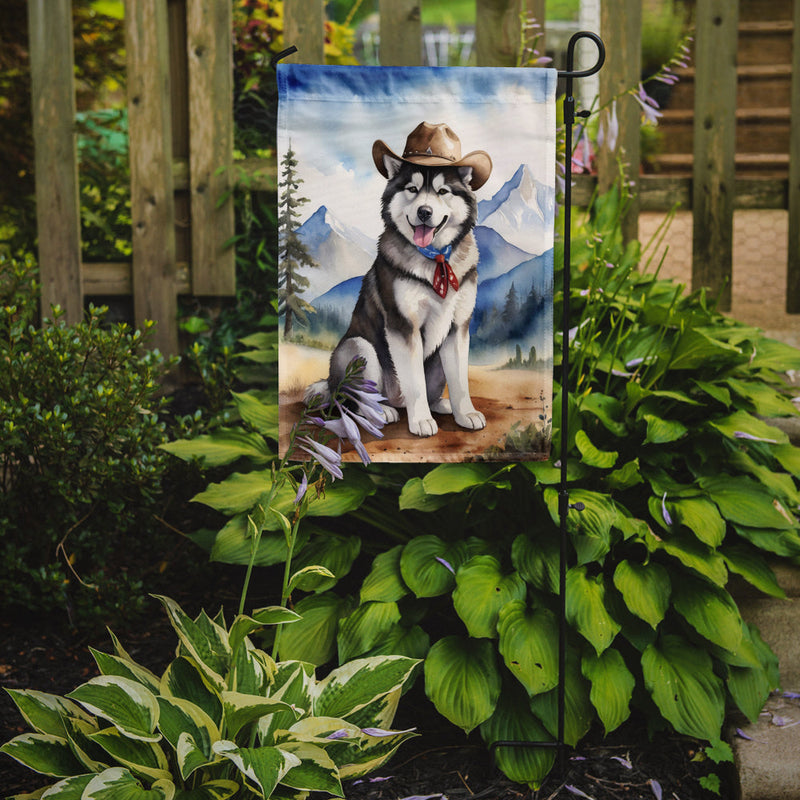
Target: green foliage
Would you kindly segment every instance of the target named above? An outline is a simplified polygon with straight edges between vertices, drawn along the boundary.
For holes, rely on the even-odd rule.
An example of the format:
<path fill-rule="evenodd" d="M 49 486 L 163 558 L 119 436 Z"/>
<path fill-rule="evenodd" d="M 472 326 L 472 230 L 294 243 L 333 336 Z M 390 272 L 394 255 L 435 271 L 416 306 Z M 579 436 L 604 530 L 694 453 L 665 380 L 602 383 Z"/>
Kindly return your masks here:
<path fill-rule="evenodd" d="M 148 332 L 131 331 L 126 325 L 105 326 L 103 309 L 91 308 L 84 322 L 66 326 L 58 309 L 54 309 L 54 319 L 37 328 L 32 324 L 38 312 L 33 259 L 9 259 L 0 255 L 0 394 L 0 489 L 2 496 L 0 556 L 4 565 L 0 587 L 0 604 L 48 611 L 74 603 L 77 614 L 121 602 L 128 591 L 142 596 L 133 576 L 127 590 L 125 574 L 113 574 L 111 554 L 120 546 L 120 538 L 148 529 L 149 519 L 157 501 L 168 460 L 156 448 L 166 438 L 164 422 L 158 418 L 164 402 L 156 399 L 158 382 L 167 366 L 163 357 L 147 346 Z M 73 591 L 77 582 L 91 585 L 95 592 Z"/>
<path fill-rule="evenodd" d="M 32 690 L 8 690 L 31 730 L 5 743 L 0 750 L 38 773 L 55 779 L 46 795 L 55 798 L 161 798 L 165 800 L 225 799 L 246 794 L 264 798 L 304 798 L 312 791 L 343 798 L 341 779 L 360 777 L 381 766 L 414 731 L 390 731 L 400 694 L 419 662 L 399 656 L 359 659 L 330 672 L 324 679 L 317 679 L 312 665 L 299 661 L 276 662 L 251 642 L 249 635 L 265 626 L 283 626 L 297 621 L 297 614 L 277 605 L 238 615 L 228 629 L 221 613 L 212 619 L 204 611 L 193 620 L 170 598 L 160 597 L 179 642 L 175 658 L 160 677 L 133 660 L 114 637 L 114 655 L 92 651 L 101 673 L 63 697 Z"/>

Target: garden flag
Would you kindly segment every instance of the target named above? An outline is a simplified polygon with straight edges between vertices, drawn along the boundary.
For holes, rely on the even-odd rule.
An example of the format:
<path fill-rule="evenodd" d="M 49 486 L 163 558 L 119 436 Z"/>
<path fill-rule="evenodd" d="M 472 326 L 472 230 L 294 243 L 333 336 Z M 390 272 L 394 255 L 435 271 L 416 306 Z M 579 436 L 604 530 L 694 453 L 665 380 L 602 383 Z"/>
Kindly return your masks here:
<path fill-rule="evenodd" d="M 282 453 L 306 403 L 334 391 L 356 363 L 378 390 L 386 423 L 378 436 L 365 434 L 362 442 L 371 460 L 421 462 L 540 460 L 549 456 L 552 411 L 553 319 L 552 307 L 555 194 L 555 71 L 547 69 L 311 66 L 279 63 L 278 161 L 279 167 L 279 390 Z M 343 459 L 359 458 L 344 445 Z"/>

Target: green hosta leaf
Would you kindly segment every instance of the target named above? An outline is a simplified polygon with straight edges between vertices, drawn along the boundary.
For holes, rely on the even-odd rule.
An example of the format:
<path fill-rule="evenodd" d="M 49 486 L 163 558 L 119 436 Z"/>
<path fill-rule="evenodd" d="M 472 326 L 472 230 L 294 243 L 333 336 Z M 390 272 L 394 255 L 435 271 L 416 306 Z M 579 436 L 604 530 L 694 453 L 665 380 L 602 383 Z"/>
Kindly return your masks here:
<path fill-rule="evenodd" d="M 685 574 L 673 583 L 672 602 L 675 608 L 690 624 L 694 629 L 708 640 L 729 651 L 736 651 L 742 639 L 742 620 L 736 605 L 726 590 L 700 579 Z"/>
<path fill-rule="evenodd" d="M 7 688 L 7 692 L 12 699 L 28 725 L 38 733 L 49 734 L 62 738 L 65 734 L 63 718 L 68 716 L 91 722 L 92 718 L 84 712 L 82 708 L 75 703 L 62 697 L 55 695 L 33 690 L 22 690 Z"/>
<path fill-rule="evenodd" d="M 495 638 L 499 610 L 507 603 L 513 600 L 522 600 L 526 593 L 526 584 L 519 574 L 515 572 L 508 575 L 503 574 L 498 560 L 491 556 L 475 556 L 458 569 L 456 580 L 457 587 L 453 594 L 453 605 L 456 612 L 465 624 L 470 635 L 477 638 Z"/>
<path fill-rule="evenodd" d="M 158 691 L 159 679 L 155 674 L 128 658 L 108 654 L 89 648 L 101 673 L 105 675 L 115 675 L 136 681 L 154 693 Z"/>
<path fill-rule="evenodd" d="M 619 454 L 617 451 L 601 451 L 592 443 L 588 435 L 582 430 L 577 430 L 575 437 L 575 443 L 581 454 L 581 461 L 591 467 L 602 469 L 610 469 L 616 464 Z"/>
<path fill-rule="evenodd" d="M 399 656 L 381 656 L 353 660 L 335 669 L 317 684 L 313 707 L 316 715 L 337 717 L 348 719 L 356 712 L 383 697 L 400 691 L 417 666 L 420 661 Z M 388 723 L 381 721 L 382 727 Z"/>
<path fill-rule="evenodd" d="M 606 587 L 603 575 L 588 576 L 586 566 L 568 569 L 566 583 L 566 616 L 570 624 L 590 642 L 599 655 L 609 646 L 621 628 L 620 624 L 609 614 L 605 602 Z"/>
<path fill-rule="evenodd" d="M 765 529 L 751 528 L 734 524 L 734 529 L 738 535 L 758 548 L 775 554 L 779 556 L 792 557 L 800 556 L 800 535 L 792 530 Z"/>
<path fill-rule="evenodd" d="M 160 448 L 186 461 L 198 460 L 204 467 L 211 468 L 229 464 L 241 458 L 247 458 L 255 464 L 263 464 L 273 459 L 275 455 L 260 434 L 247 432 L 241 429 L 220 427 L 210 434 L 203 434 L 187 440 L 179 440 L 162 444 Z"/>
<path fill-rule="evenodd" d="M 612 535 L 611 530 L 617 519 L 616 505 L 608 495 L 586 490 L 574 489 L 569 492 L 570 505 L 583 504 L 584 509 L 570 508 L 567 518 L 567 528 L 577 553 L 579 563 L 601 562 L 610 549 Z M 544 497 L 554 523 L 559 525 L 558 492 L 553 489 L 546 489 Z"/>
<path fill-rule="evenodd" d="M 188 701 L 202 710 L 217 725 L 221 724 L 222 716 L 222 707 L 221 698 L 210 682 L 204 676 L 194 662 L 184 657 L 178 657 L 168 666 L 161 679 L 160 694 L 167 698 L 176 698 Z"/>
<path fill-rule="evenodd" d="M 728 377 L 725 382 L 738 396 L 752 403 L 755 413 L 763 417 L 769 417 L 792 416 L 796 415 L 796 410 L 790 399 L 762 381 L 744 381 Z"/>
<path fill-rule="evenodd" d="M 263 532 L 257 546 L 255 556 L 253 556 L 254 541 L 248 529 L 248 516 L 243 513 L 232 517 L 216 535 L 210 550 L 210 560 L 230 564 L 248 565 L 252 558 L 254 566 L 269 566 L 286 561 L 288 552 L 284 534 Z M 302 546 L 306 540 L 307 526 L 301 527 L 298 546 Z"/>
<path fill-rule="evenodd" d="M 175 796 L 174 800 L 227 800 L 233 797 L 239 789 L 240 785 L 233 781 L 221 779 L 207 782 L 196 788 L 188 790 L 178 790 Z"/>
<path fill-rule="evenodd" d="M 617 437 L 625 437 L 627 430 L 623 404 L 616 398 L 596 392 L 593 392 L 581 398 L 580 405 L 581 411 L 590 413 L 594 416 L 603 424 L 605 428 Z"/>
<path fill-rule="evenodd" d="M 360 597 L 361 603 L 372 601 L 395 602 L 408 594 L 409 590 L 403 581 L 400 566 L 400 559 L 403 548 L 401 544 L 380 554 L 374 559 L 371 571 L 364 580 L 361 588 Z"/>
<path fill-rule="evenodd" d="M 797 521 L 783 506 L 758 484 L 747 477 L 721 475 L 701 478 L 700 483 L 719 508 L 723 516 L 731 522 L 754 528 L 764 528 L 787 529 L 797 527 Z"/>
<path fill-rule="evenodd" d="M 650 414 L 644 414 L 642 418 L 646 421 L 647 429 L 645 443 L 658 444 L 664 444 L 671 443 L 680 439 L 688 432 L 688 428 L 682 423 L 676 420 L 669 420 Z"/>
<path fill-rule="evenodd" d="M 692 382 L 700 389 L 726 408 L 730 407 L 732 400 L 730 392 L 723 386 L 705 381 L 693 380 Z"/>
<path fill-rule="evenodd" d="M 758 341 L 758 347 L 754 349 L 750 365 L 751 369 L 773 370 L 779 372 L 783 372 L 790 369 L 800 369 L 800 359 L 797 348 L 776 340 L 760 337 Z"/>
<path fill-rule="evenodd" d="M 623 596 L 627 607 L 633 614 L 646 621 L 654 630 L 663 619 L 669 606 L 671 587 L 669 574 L 665 567 L 653 561 L 645 564 L 623 560 L 618 564 L 613 577 L 614 584 Z"/>
<path fill-rule="evenodd" d="M 545 742 L 552 741 L 552 737 L 537 718 L 531 713 L 524 692 L 510 683 L 503 690 L 496 708 L 491 717 L 480 725 L 481 736 L 488 746 L 500 741 L 524 741 Z M 516 782 L 526 784 L 535 790 L 540 787 L 541 783 L 551 770 L 555 760 L 555 749 L 538 747 L 517 747 L 501 746 L 495 750 L 496 764 L 508 778 Z"/>
<path fill-rule="evenodd" d="M 0 752 L 4 753 L 34 771 L 49 776 L 62 777 L 78 775 L 85 772 L 85 768 L 75 757 L 67 740 L 50 734 L 26 733 L 13 738 L 0 747 Z"/>
<path fill-rule="evenodd" d="M 590 685 L 582 676 L 580 668 L 580 660 L 577 651 L 570 650 L 567 654 L 565 676 L 565 716 L 564 741 L 574 748 L 588 731 L 595 716 L 589 697 Z M 543 723 L 550 734 L 555 737 L 558 732 L 558 688 L 530 698 L 530 707 L 533 712 Z"/>
<path fill-rule="evenodd" d="M 109 754 L 113 759 L 129 769 L 134 774 L 145 778 L 150 781 L 159 780 L 171 780 L 168 760 L 160 746 L 152 742 L 141 741 L 129 738 L 113 727 L 91 734 L 89 738 Z"/>
<path fill-rule="evenodd" d="M 687 328 L 680 336 L 678 343 L 674 349 L 669 364 L 669 370 L 687 369 L 691 370 L 706 366 L 710 361 L 721 361 L 725 363 L 734 363 L 742 358 L 741 349 L 712 338 L 696 328 Z"/>
<path fill-rule="evenodd" d="M 211 507 L 227 515 L 232 515 L 248 511 L 255 506 L 270 489 L 273 478 L 272 472 L 268 470 L 257 470 L 247 473 L 234 473 L 220 483 L 212 483 L 202 492 L 194 496 L 192 500 Z"/>
<path fill-rule="evenodd" d="M 156 729 L 159 713 L 158 704 L 154 695 L 140 684 L 129 679 L 117 676 L 99 676 L 75 689 L 68 697 L 77 701 L 90 713 L 108 720 L 124 735 L 137 740 L 154 742 L 161 738 Z"/>
<path fill-rule="evenodd" d="M 491 641 L 449 636 L 437 641 L 431 648 L 424 666 L 426 694 L 441 714 L 468 733 L 487 719 L 494 713 L 501 691 L 501 678 L 497 668 L 495 650 Z"/>
<path fill-rule="evenodd" d="M 260 789 L 264 797 L 270 797 L 276 786 L 292 768 L 300 765 L 300 759 L 295 755 L 271 746 L 252 748 L 240 748 L 232 741 L 222 740 L 214 744 L 213 748 L 215 753 L 231 761 L 241 773 Z"/>
<path fill-rule="evenodd" d="M 430 647 L 430 636 L 419 626 L 406 627 L 400 623 L 391 627 L 379 641 L 367 654 L 368 656 L 389 655 L 401 655 L 415 659 L 424 659 Z"/>
<path fill-rule="evenodd" d="M 224 688 L 224 680 L 222 676 L 226 674 L 230 665 L 231 653 L 227 632 L 220 626 L 210 621 L 204 625 L 190 619 L 174 601 L 164 596 L 156 596 L 166 608 L 172 625 L 175 630 L 182 645 L 211 683 L 218 689 Z"/>
<path fill-rule="evenodd" d="M 322 592 L 331 588 L 350 571 L 351 567 L 361 548 L 361 538 L 357 536 L 338 536 L 330 535 L 315 537 L 301 550 L 293 561 L 293 568 L 297 570 L 312 566 L 320 566 L 330 571 L 330 576 L 309 574 L 298 581 L 297 586 L 304 591 Z"/>
<path fill-rule="evenodd" d="M 559 546 L 555 537 L 546 539 L 533 539 L 525 534 L 520 534 L 515 539 L 512 545 L 511 560 L 514 567 L 527 583 L 544 592 L 557 593 L 559 585 Z"/>
<path fill-rule="evenodd" d="M 230 649 L 235 652 L 247 636 L 253 632 L 267 625 L 289 624 L 300 621 L 301 617 L 298 613 L 282 606 L 270 606 L 254 610 L 251 616 L 243 615 L 238 615 L 231 626 L 228 636 Z"/>
<path fill-rule="evenodd" d="M 607 735 L 630 717 L 630 704 L 636 680 L 626 666 L 622 656 L 618 650 L 609 648 L 599 656 L 589 653 L 582 660 L 582 673 L 591 683 L 590 699 L 598 714 Z"/>
<path fill-rule="evenodd" d="M 434 597 L 450 591 L 455 584 L 455 573 L 468 557 L 467 545 L 461 541 L 450 544 L 433 535 L 425 535 L 414 538 L 404 547 L 400 561 L 401 573 L 404 583 L 419 597 Z"/>
<path fill-rule="evenodd" d="M 660 550 L 677 559 L 684 565 L 693 569 L 719 586 L 724 586 L 727 581 L 727 570 L 721 555 L 699 541 L 692 535 L 673 532 L 667 537 L 662 540 L 657 540 L 651 535 L 646 541 L 651 551 Z"/>
<path fill-rule="evenodd" d="M 478 463 L 452 463 L 450 464 L 442 464 L 434 468 L 423 477 L 422 481 L 425 492 L 431 495 L 438 495 L 462 492 L 473 487 L 482 485 L 487 482 L 494 472 L 490 465 Z"/>
<path fill-rule="evenodd" d="M 251 392 L 240 393 L 232 392 L 232 396 L 238 411 L 243 420 L 261 434 L 265 435 L 274 440 L 278 438 L 279 405 L 273 404 L 265 404 Z"/>
<path fill-rule="evenodd" d="M 621 491 L 635 486 L 644 482 L 640 469 L 639 459 L 637 458 L 626 463 L 618 469 L 610 473 L 606 477 L 606 483 L 609 489 Z"/>
<path fill-rule="evenodd" d="M 289 626 L 282 631 L 279 650 L 281 659 L 308 662 L 315 665 L 324 664 L 332 658 L 336 651 L 336 639 L 340 617 L 348 613 L 350 608 L 347 600 L 340 598 L 331 592 L 317 595 L 312 595 L 304 598 L 295 605 L 295 609 L 301 617 L 300 621 Z"/>
<path fill-rule="evenodd" d="M 408 480 L 404 485 L 399 498 L 399 510 L 417 510 L 423 512 L 433 512 L 449 504 L 452 500 L 445 495 L 434 495 L 426 493 L 422 478 L 416 477 Z"/>
<path fill-rule="evenodd" d="M 244 726 L 256 721 L 262 717 L 282 711 L 292 711 L 291 705 L 271 697 L 265 697 L 257 695 L 249 695 L 238 692 L 223 691 L 222 695 L 225 724 L 225 731 L 230 736 L 235 737 Z"/>
<path fill-rule="evenodd" d="M 498 648 L 508 669 L 525 688 L 530 695 L 548 691 L 558 684 L 558 626 L 554 615 L 547 608 L 528 609 L 523 600 L 515 600 L 507 604 L 500 610 L 497 627 L 499 638 Z"/>
<path fill-rule="evenodd" d="M 294 789 L 306 791 L 321 791 L 337 797 L 344 797 L 337 766 L 324 749 L 311 743 L 286 741 L 280 745 L 280 749 L 293 755 L 300 759 L 300 764 L 290 769 L 281 779 L 281 783 Z"/>
<path fill-rule="evenodd" d="M 674 521 L 688 527 L 700 541 L 712 548 L 718 547 L 723 541 L 726 531 L 726 524 L 715 504 L 703 497 L 678 499 L 665 503 Z"/>
<path fill-rule="evenodd" d="M 172 781 L 160 780 L 154 783 L 149 790 L 144 788 L 140 782 L 125 768 L 113 767 L 93 777 L 84 790 L 81 800 L 173 800 L 176 789 Z"/>
<path fill-rule="evenodd" d="M 744 543 L 725 545 L 721 550 L 722 555 L 729 570 L 741 576 L 752 585 L 769 596 L 780 598 L 786 598 L 785 592 L 779 584 L 774 572 L 758 550 Z"/>
<path fill-rule="evenodd" d="M 316 589 L 323 591 L 333 586 L 337 581 L 336 575 L 327 568 L 319 565 L 309 565 L 301 568 L 294 572 L 290 579 L 287 589 L 291 592 L 298 587 L 305 591 L 313 591 Z"/>
<path fill-rule="evenodd" d="M 765 670 L 760 667 L 742 667 L 730 666 L 727 678 L 727 686 L 730 693 L 739 709 L 754 723 L 758 720 L 761 711 L 773 688 Z"/>
<path fill-rule="evenodd" d="M 649 646 L 642 655 L 642 667 L 646 687 L 663 715 L 679 733 L 697 738 L 713 741 L 719 739 L 724 716 L 724 693 L 721 681 L 714 673 L 710 656 L 704 651 L 692 646 L 683 638 L 675 635 L 667 634 L 658 642 Z"/>
<path fill-rule="evenodd" d="M 395 602 L 371 602 L 361 605 L 348 616 L 340 621 L 338 638 L 339 662 L 343 663 L 357 656 L 363 655 L 381 641 L 400 619 L 400 612 Z"/>
<path fill-rule="evenodd" d="M 775 446 L 771 447 L 771 452 L 785 470 L 795 477 L 800 477 L 800 447 L 790 444 Z"/>
<path fill-rule="evenodd" d="M 787 434 L 781 430 L 744 411 L 740 410 L 726 417 L 708 421 L 710 425 L 726 436 L 733 439 L 751 437 L 777 444 L 785 444 L 789 441 Z"/>

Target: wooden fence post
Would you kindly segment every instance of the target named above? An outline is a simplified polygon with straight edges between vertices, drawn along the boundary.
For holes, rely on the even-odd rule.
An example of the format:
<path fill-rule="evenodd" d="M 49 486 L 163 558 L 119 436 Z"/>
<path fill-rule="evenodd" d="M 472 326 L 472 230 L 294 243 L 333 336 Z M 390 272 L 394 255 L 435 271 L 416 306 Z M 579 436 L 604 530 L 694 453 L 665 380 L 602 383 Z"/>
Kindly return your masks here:
<path fill-rule="evenodd" d="M 641 78 L 641 48 L 642 4 L 637 0 L 607 0 L 601 4 L 601 31 L 607 54 L 605 65 L 599 74 L 600 93 L 599 101 L 602 111 L 601 124 L 605 133 L 605 141 L 598 155 L 599 191 L 608 191 L 619 176 L 619 162 L 623 164 L 623 180 L 632 184 L 634 194 L 627 212 L 622 221 L 623 238 L 628 241 L 638 238 L 638 220 L 640 208 L 639 179 L 641 152 L 640 140 L 641 106 L 627 91 L 638 86 Z M 610 127 L 611 113 L 615 106 L 618 123 L 618 134 L 615 141 L 610 141 Z M 614 106 L 604 108 L 616 98 Z"/>
<path fill-rule="evenodd" d="M 527 18 L 534 17 L 541 25 L 544 33 L 545 9 L 545 0 L 476 0 L 476 56 L 478 66 L 488 66 L 511 67 L 518 65 L 523 34 L 522 26 Z M 543 55 L 541 46 L 543 39 L 539 48 Z"/>
<path fill-rule="evenodd" d="M 169 73 L 167 8 L 165 0 L 127 0 L 125 9 L 131 184 L 131 206 L 133 229 L 133 260 L 132 271 L 135 319 L 138 326 L 146 320 L 158 321 L 152 344 L 165 354 L 178 353 L 176 294 L 175 215 L 172 163 L 172 130 L 170 108 L 170 77 Z"/>
<path fill-rule="evenodd" d="M 73 32 L 71 0 L 29 0 L 29 41 L 32 88 L 33 133 L 35 144 L 35 182 L 42 317 L 50 317 L 50 305 L 60 305 L 64 310 L 64 319 L 69 324 L 78 323 L 83 318 L 83 298 L 81 274 L 80 214 L 76 137 L 74 128 L 75 114 Z"/>
<path fill-rule="evenodd" d="M 693 248 L 692 289 L 707 287 L 720 298 L 720 310 L 730 310 L 733 248 L 733 213 L 735 197 L 735 156 L 738 14 L 738 0 L 697 0 L 696 9 L 694 139 L 693 190 Z"/>
<path fill-rule="evenodd" d="M 231 172 L 233 160 L 233 71 L 232 48 L 232 5 L 230 0 L 189 0 L 187 6 L 187 49 L 189 66 L 190 180 L 192 232 L 192 294 L 197 295 L 235 295 L 235 250 L 228 242 L 234 234 L 233 176 Z"/>
<path fill-rule="evenodd" d="M 422 33 L 420 4 L 419 0 L 379 0 L 379 26 L 380 38 L 379 55 L 380 63 L 385 66 L 418 66 L 422 64 Z"/>
<path fill-rule="evenodd" d="M 794 26 L 792 47 L 793 57 L 791 95 L 790 163 L 788 200 L 789 220 L 786 311 L 793 314 L 800 313 L 800 3 L 794 2 Z"/>
<path fill-rule="evenodd" d="M 311 64 L 324 64 L 324 22 L 325 18 L 324 7 L 324 0 L 291 0 L 284 4 L 284 40 L 286 48 L 292 45 L 298 47 L 298 52 L 287 59 L 300 63 Z"/>

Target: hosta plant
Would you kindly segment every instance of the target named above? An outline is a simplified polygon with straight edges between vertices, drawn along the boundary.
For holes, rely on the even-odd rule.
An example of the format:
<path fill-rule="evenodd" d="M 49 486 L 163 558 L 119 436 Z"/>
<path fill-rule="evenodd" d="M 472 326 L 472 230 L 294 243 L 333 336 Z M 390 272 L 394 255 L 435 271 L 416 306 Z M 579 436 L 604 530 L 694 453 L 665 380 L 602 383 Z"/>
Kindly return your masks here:
<path fill-rule="evenodd" d="M 92 651 L 101 673 L 63 697 L 31 690 L 7 690 L 33 731 L 13 738 L 0 750 L 51 780 L 47 788 L 23 797 L 68 800 L 224 800 L 228 798 L 306 798 L 311 791 L 342 797 L 342 779 L 361 776 L 380 766 L 414 732 L 390 730 L 400 695 L 418 662 L 401 656 L 354 660 L 317 680 L 312 664 L 296 661 L 277 662 L 253 644 L 249 635 L 263 626 L 294 623 L 299 615 L 278 605 L 238 616 L 229 627 L 220 614 L 213 618 L 203 612 L 192 620 L 172 599 L 160 597 L 179 640 L 175 658 L 160 677 L 134 661 L 113 636 L 114 654 Z"/>

